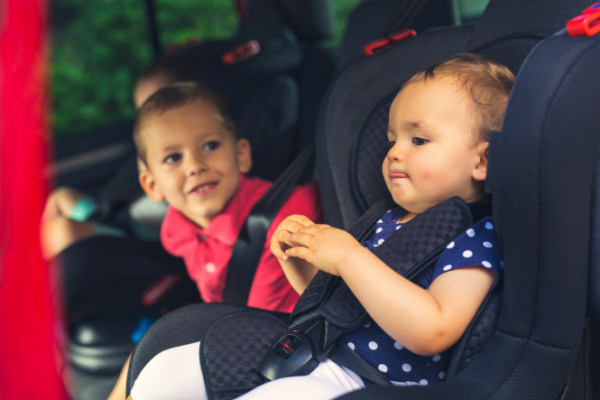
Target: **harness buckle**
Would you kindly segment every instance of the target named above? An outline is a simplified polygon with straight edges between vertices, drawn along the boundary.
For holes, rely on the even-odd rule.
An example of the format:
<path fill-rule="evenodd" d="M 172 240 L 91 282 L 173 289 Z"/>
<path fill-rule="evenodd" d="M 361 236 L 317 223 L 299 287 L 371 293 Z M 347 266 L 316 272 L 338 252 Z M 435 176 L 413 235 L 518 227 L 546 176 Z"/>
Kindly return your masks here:
<path fill-rule="evenodd" d="M 600 32 L 600 2 L 584 11 L 584 14 L 574 18 L 567 23 L 567 30 L 570 36 L 593 36 Z M 589 9 L 591 12 L 586 13 Z"/>
<path fill-rule="evenodd" d="M 223 63 L 231 65 L 231 64 L 235 64 L 245 60 L 259 53 L 260 51 L 260 43 L 256 40 L 251 40 L 223 54 L 222 59 Z"/>
<path fill-rule="evenodd" d="M 320 361 L 327 356 L 327 352 L 323 351 L 324 323 L 324 319 L 319 318 L 289 329 L 284 329 L 277 340 L 267 351 L 260 365 L 259 370 L 260 374 L 268 380 L 273 380 L 285 377 L 294 376 L 302 376 L 310 374 L 318 365 Z"/>
<path fill-rule="evenodd" d="M 384 38 L 381 38 L 371 42 L 364 46 L 363 51 L 364 55 L 369 56 L 394 46 L 396 44 L 401 41 L 405 39 L 411 38 L 416 36 L 416 31 L 411 29 L 404 29 L 391 34 Z"/>

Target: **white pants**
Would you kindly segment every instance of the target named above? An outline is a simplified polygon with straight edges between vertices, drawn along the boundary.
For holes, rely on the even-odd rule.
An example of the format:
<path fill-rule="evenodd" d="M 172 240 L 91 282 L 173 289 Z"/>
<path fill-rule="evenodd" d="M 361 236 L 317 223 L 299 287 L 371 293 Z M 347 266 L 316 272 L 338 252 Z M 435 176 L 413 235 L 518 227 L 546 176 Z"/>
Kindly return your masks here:
<path fill-rule="evenodd" d="M 155 356 L 144 368 L 135 382 L 131 392 L 131 397 L 135 400 L 162 400 L 166 399 L 183 400 L 205 400 L 207 396 L 199 360 L 199 341 L 191 344 L 168 349 Z M 262 385 L 238 398 L 245 400 L 261 399 L 312 400 L 326 400 L 333 399 L 349 392 L 364 388 L 364 384 L 361 378 L 353 372 L 342 367 L 330 360 L 325 360 L 312 373 L 306 376 L 291 377 L 279 379 Z"/>

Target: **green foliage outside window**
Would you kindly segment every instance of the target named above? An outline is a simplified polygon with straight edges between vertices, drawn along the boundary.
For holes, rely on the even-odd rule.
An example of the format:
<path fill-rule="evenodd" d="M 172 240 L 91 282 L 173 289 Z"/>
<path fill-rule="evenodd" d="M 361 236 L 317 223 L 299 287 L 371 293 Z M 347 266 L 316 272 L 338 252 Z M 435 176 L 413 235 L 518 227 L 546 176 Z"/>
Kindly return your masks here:
<path fill-rule="evenodd" d="M 131 95 L 136 76 L 146 68 L 152 60 L 153 54 L 149 36 L 146 12 L 143 0 L 50 0 L 52 17 L 52 56 L 53 116 L 55 135 L 63 136 L 80 132 L 134 115 Z M 156 16 L 163 47 L 175 43 L 181 43 L 194 38 L 202 40 L 229 38 L 234 34 L 238 21 L 234 0 L 155 0 Z M 339 43 L 348 14 L 360 0 L 332 0 L 337 21 L 337 36 L 333 43 Z"/>

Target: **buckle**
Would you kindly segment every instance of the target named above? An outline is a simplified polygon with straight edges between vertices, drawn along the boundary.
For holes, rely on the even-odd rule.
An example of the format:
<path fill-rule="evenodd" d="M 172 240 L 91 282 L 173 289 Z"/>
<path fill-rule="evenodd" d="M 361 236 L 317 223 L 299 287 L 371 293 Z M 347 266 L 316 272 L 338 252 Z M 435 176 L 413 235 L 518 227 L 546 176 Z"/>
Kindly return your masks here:
<path fill-rule="evenodd" d="M 245 60 L 259 53 L 260 51 L 260 43 L 256 40 L 253 40 L 241 45 L 223 54 L 222 59 L 223 63 L 231 65 L 231 64 L 235 64 Z"/>
<path fill-rule="evenodd" d="M 593 13 L 584 14 L 574 18 L 567 23 L 567 30 L 570 36 L 593 36 L 599 32 L 600 32 L 600 10 Z"/>
<path fill-rule="evenodd" d="M 318 318 L 292 328 L 283 330 L 277 340 L 267 351 L 260 365 L 259 370 L 260 374 L 268 380 L 273 380 L 285 377 L 294 376 L 301 376 L 310 374 L 318 365 L 320 360 L 329 354 L 322 349 L 323 344 L 324 322 L 322 318 Z"/>
<path fill-rule="evenodd" d="M 600 3 L 595 3 L 597 4 L 592 5 L 582 12 L 582 15 L 594 13 L 600 11 Z"/>
<path fill-rule="evenodd" d="M 411 38 L 416 36 L 416 31 L 411 29 L 403 29 L 387 36 L 386 38 L 381 38 L 371 42 L 364 46 L 363 51 L 365 56 L 369 56 L 392 47 L 399 42 L 406 39 Z"/>

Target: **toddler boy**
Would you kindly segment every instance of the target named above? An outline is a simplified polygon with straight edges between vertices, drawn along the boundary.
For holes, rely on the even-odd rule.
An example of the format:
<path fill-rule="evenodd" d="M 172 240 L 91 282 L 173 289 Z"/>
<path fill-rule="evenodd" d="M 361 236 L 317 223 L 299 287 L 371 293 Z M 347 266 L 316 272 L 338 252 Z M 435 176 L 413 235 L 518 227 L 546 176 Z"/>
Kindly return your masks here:
<path fill-rule="evenodd" d="M 164 88 L 152 95 L 138 111 L 134 129 L 134 138 L 139 158 L 144 166 L 139 175 L 140 184 L 150 198 L 158 202 L 167 201 L 170 206 L 161 229 L 161 241 L 168 252 L 184 258 L 190 277 L 196 281 L 202 298 L 207 302 L 222 301 L 229 261 L 239 232 L 252 207 L 271 186 L 270 182 L 244 176 L 252 166 L 250 143 L 245 139 L 236 137 L 235 125 L 224 105 L 213 93 L 196 83 L 177 83 Z M 296 186 L 274 220 L 268 232 L 263 251 L 249 295 L 248 306 L 290 313 L 299 295 L 290 286 L 277 260 L 269 250 L 271 236 L 281 221 L 290 214 L 301 214 L 320 220 L 321 209 L 317 184 L 313 182 L 305 186 Z"/>

